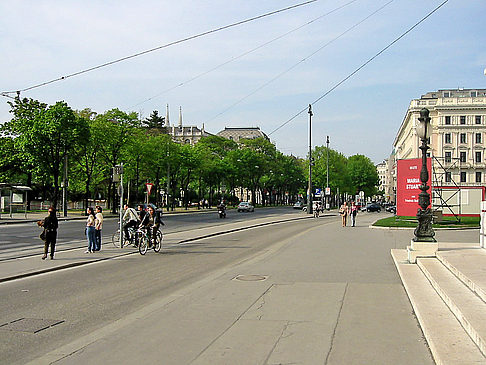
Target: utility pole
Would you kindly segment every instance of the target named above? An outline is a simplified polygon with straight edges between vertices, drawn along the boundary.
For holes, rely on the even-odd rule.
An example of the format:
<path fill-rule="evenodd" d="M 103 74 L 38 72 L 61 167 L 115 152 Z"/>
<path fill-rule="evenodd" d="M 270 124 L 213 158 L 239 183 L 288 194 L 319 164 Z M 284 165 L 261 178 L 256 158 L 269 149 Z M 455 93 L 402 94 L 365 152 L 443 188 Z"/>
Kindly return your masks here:
<path fill-rule="evenodd" d="M 329 181 L 329 136 L 327 136 L 326 145 L 327 159 L 327 163 L 326 182 L 326 192 L 325 190 L 326 196 L 326 209 L 329 210 L 330 208 L 330 204 L 329 200 L 330 196 Z M 328 193 L 329 190 L 329 195 Z"/>
<path fill-rule="evenodd" d="M 67 199 L 67 193 L 68 179 L 67 175 L 68 171 L 68 157 L 66 152 L 64 159 L 64 170 L 63 185 L 62 183 L 63 189 L 63 216 L 67 218 L 67 204 L 68 206 Z"/>
<path fill-rule="evenodd" d="M 309 104 L 308 112 L 309 116 L 309 171 L 308 190 L 307 199 L 308 197 L 307 206 L 307 211 L 308 215 L 313 213 L 312 200 L 312 140 L 311 136 L 312 126 L 312 118 L 313 114 L 312 111 L 311 104 Z"/>

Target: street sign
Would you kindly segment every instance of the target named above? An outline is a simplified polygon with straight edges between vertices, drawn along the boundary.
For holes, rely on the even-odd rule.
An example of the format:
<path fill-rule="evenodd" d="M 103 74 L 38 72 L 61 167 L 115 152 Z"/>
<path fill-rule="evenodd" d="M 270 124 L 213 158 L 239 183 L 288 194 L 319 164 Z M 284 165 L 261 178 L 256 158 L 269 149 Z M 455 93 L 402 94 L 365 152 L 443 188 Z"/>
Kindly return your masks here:
<path fill-rule="evenodd" d="M 325 194 L 326 196 L 330 196 L 331 195 L 331 191 L 330 187 L 326 187 L 325 190 Z"/>
<path fill-rule="evenodd" d="M 152 188 L 154 184 L 150 183 L 146 183 L 146 186 L 148 195 L 152 194 L 151 193 Z"/>
<path fill-rule="evenodd" d="M 120 182 L 120 175 L 124 174 L 123 173 L 123 165 L 117 165 L 113 167 L 112 176 L 113 174 L 113 181 L 116 182 Z"/>
<path fill-rule="evenodd" d="M 320 197 L 322 193 L 322 189 L 318 188 L 316 188 L 315 191 L 315 195 L 316 197 Z"/>

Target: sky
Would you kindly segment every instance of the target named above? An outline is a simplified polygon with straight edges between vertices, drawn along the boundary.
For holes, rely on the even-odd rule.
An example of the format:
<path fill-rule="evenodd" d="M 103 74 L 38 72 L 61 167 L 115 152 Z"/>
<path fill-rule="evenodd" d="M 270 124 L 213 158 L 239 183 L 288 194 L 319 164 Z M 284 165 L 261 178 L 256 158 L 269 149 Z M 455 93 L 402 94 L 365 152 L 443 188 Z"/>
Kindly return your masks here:
<path fill-rule="evenodd" d="M 395 136 L 411 101 L 430 91 L 452 88 L 486 88 L 486 22 L 486 2 L 475 0 L 450 0 L 436 12 L 339 86 L 333 88 L 398 38 L 444 1 L 433 0 L 318 0 L 308 4 L 157 50 L 149 53 L 24 92 L 20 96 L 39 100 L 50 105 L 62 100 L 75 110 L 89 108 L 98 113 L 115 108 L 128 112 L 135 111 L 145 119 L 156 109 L 163 117 L 168 103 L 171 124 L 178 123 L 179 107 L 182 107 L 184 125 L 205 126 L 205 130 L 214 134 L 227 127 L 260 127 L 284 154 L 305 157 L 308 150 L 309 116 L 307 111 L 295 116 L 312 104 L 312 146 L 325 145 L 326 136 L 330 136 L 330 147 L 346 155 L 364 154 L 377 164 L 390 155 Z M 304 0 L 180 0 L 176 1 L 154 0 L 127 1 L 19 0 L 0 2 L 0 92 L 20 90 L 48 81 L 205 32 L 304 2 Z M 11 119 L 9 98 L 0 97 L 0 123 Z"/>

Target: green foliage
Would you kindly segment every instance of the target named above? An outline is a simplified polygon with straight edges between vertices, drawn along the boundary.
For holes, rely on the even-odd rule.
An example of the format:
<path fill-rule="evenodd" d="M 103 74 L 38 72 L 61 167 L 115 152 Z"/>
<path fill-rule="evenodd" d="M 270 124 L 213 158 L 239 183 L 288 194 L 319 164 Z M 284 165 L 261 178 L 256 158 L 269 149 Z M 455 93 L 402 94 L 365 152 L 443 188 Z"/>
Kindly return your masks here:
<path fill-rule="evenodd" d="M 70 199 L 89 201 L 94 197 L 107 199 L 113 208 L 117 203 L 116 188 L 111 175 L 113 166 L 123 163 L 125 188 L 129 184 L 131 203 L 145 200 L 146 182 L 155 184 L 150 199 L 155 203 L 160 203 L 162 189 L 166 192 L 168 186 L 171 200 L 183 196 L 185 205 L 189 203 L 191 198 L 208 198 L 212 203 L 221 198 L 217 192 L 224 191 L 229 198 L 234 201 L 235 189 L 244 188 L 252 192 L 252 197 L 258 190 L 266 203 L 274 203 L 288 195 L 292 200 L 297 194 L 306 192 L 308 163 L 305 159 L 284 155 L 269 140 L 262 138 L 243 140 L 239 143 L 217 136 L 204 137 L 195 145 L 175 143 L 162 127 L 164 120 L 155 110 L 144 122 L 139 121 L 136 113 L 127 113 L 115 108 L 99 114 L 87 109 L 75 112 L 64 102 L 48 105 L 32 99 L 16 99 L 11 105 L 12 120 L 2 127 L 0 138 L 0 180 L 8 182 L 23 183 L 50 192 L 52 203 L 57 202 L 65 155 L 68 159 Z M 333 193 L 337 191 L 353 193 L 360 190 L 371 193 L 377 180 L 376 170 L 370 160 L 364 156 L 358 155 L 347 158 L 339 152 L 316 146 L 313 155 L 314 159 L 313 178 L 315 187 L 326 187 L 327 156 L 329 152 L 329 184 Z"/>
<path fill-rule="evenodd" d="M 89 129 L 85 119 L 77 117 L 71 108 L 64 102 L 58 102 L 51 107 L 32 99 L 17 99 L 13 102 L 9 102 L 13 116 L 11 121 L 5 124 L 4 131 L 13 137 L 14 145 L 21 155 L 23 165 L 30 168 L 38 176 L 46 178 L 54 187 L 51 196 L 51 203 L 56 204 L 58 199 L 61 171 L 66 156 L 74 153 L 78 141 L 87 138 Z"/>

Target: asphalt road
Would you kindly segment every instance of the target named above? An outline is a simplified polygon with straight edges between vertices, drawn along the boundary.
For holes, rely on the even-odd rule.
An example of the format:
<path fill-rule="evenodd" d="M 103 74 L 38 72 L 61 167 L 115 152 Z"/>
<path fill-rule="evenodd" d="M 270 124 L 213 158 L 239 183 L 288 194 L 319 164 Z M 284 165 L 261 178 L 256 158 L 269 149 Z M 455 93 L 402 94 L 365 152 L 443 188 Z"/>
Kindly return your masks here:
<path fill-rule="evenodd" d="M 304 214 L 298 210 L 294 210 L 290 207 L 275 207 L 273 208 L 260 208 L 250 213 L 238 212 L 233 209 L 228 209 L 226 219 L 220 219 L 216 211 L 203 211 L 195 213 L 171 214 L 164 214 L 163 219 L 165 226 L 161 226 L 165 234 L 206 227 L 219 226 L 234 222 L 251 220 L 253 218 L 258 218 L 270 216 L 278 216 L 279 214 L 293 212 L 297 215 Z M 42 243 L 39 239 L 40 230 L 34 222 L 18 224 L 10 224 L 0 226 L 0 253 L 2 253 L 2 257 L 0 261 L 7 259 L 23 257 L 33 255 L 38 253 L 38 248 Z M 57 240 L 56 251 L 59 251 L 87 246 L 85 235 L 85 224 L 84 220 L 76 219 L 77 220 L 60 221 Z M 118 219 L 114 218 L 106 218 L 103 228 L 102 235 L 102 243 L 111 245 L 111 237 L 113 233 L 118 227 Z"/>
<path fill-rule="evenodd" d="M 235 264 L 264 252 L 267 247 L 277 242 L 299 234 L 303 230 L 321 223 L 326 219 L 337 219 L 329 216 L 318 221 L 311 219 L 266 226 L 193 242 L 166 250 L 162 253 L 143 256 L 131 255 L 98 263 L 0 284 L 0 324 L 17 318 L 54 319 L 64 320 L 63 324 L 35 334 L 10 331 L 0 331 L 0 364 L 20 364 L 59 347 L 114 321 L 162 297 L 169 295 L 184 286 L 197 281 L 218 269 Z M 260 210 L 253 215 L 249 214 L 245 216 L 234 212 L 229 213 L 227 220 L 218 220 L 216 213 L 212 214 L 166 217 L 167 226 L 173 229 L 189 229 L 189 222 L 196 221 L 201 225 L 221 224 L 237 219 L 245 219 L 251 224 L 252 218 L 266 214 L 278 214 L 278 210 Z M 74 233 L 78 228 L 82 228 L 82 222 L 65 222 L 62 227 L 61 231 Z M 19 233 L 21 237 L 30 237 L 25 235 Z"/>

